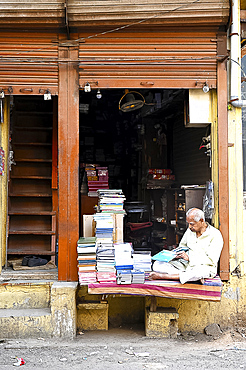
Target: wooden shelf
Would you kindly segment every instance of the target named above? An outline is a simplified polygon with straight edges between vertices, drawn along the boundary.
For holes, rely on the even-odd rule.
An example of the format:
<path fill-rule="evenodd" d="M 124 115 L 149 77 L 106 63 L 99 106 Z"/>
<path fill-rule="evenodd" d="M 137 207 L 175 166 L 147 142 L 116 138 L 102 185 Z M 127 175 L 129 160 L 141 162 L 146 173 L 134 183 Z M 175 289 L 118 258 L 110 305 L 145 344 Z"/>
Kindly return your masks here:
<path fill-rule="evenodd" d="M 31 142 L 24 143 L 12 142 L 12 145 L 25 146 L 52 146 L 52 143 L 29 143 Z"/>
<path fill-rule="evenodd" d="M 15 159 L 15 162 L 24 162 L 39 163 L 52 163 L 52 159 L 33 159 L 25 158 L 21 158 L 19 159 Z"/>
<path fill-rule="evenodd" d="M 16 126 L 15 128 L 16 130 L 29 131 L 27 130 L 32 131 L 39 131 L 48 130 L 52 130 L 52 127 L 32 127 L 34 126 L 30 127 L 25 127 L 21 126 L 21 127 Z"/>
<path fill-rule="evenodd" d="M 57 213 L 53 211 L 9 211 L 8 214 L 11 215 L 34 215 L 49 216 L 53 216 Z"/>
<path fill-rule="evenodd" d="M 50 255 L 54 261 L 56 240 L 56 228 L 57 224 L 56 213 L 52 208 L 56 209 L 56 205 L 53 201 L 52 179 L 54 168 L 52 165 L 52 161 L 57 149 L 55 139 L 57 135 L 57 129 L 56 114 L 53 118 L 53 103 L 47 104 L 39 97 L 33 100 L 26 99 L 22 97 L 16 97 L 15 104 L 13 107 L 13 116 L 11 133 L 11 137 L 16 163 L 9 175 L 9 195 L 8 218 L 8 243 L 7 254 L 26 255 Z"/>
<path fill-rule="evenodd" d="M 34 180 L 42 179 L 40 180 L 47 179 L 52 179 L 52 177 L 50 176 L 42 176 L 28 175 L 30 176 L 26 175 L 27 176 L 21 175 L 12 175 L 11 178 L 14 179 L 36 179 Z"/>
<path fill-rule="evenodd" d="M 8 249 L 7 252 L 7 254 L 11 254 L 26 255 L 55 255 L 55 251 L 46 250 L 42 250 L 38 249 L 39 250 L 31 249 Z"/>
<path fill-rule="evenodd" d="M 50 111 L 51 112 L 37 111 L 21 111 L 17 110 L 14 112 L 19 114 L 17 115 L 21 114 L 26 116 L 31 115 L 51 115 L 54 113 Z M 16 126 L 15 127 L 16 129 Z"/>
<path fill-rule="evenodd" d="M 44 230 L 46 231 L 38 230 L 40 231 L 30 230 L 9 230 L 9 234 L 12 235 L 55 235 L 55 231 L 48 231 Z"/>
<path fill-rule="evenodd" d="M 44 193 L 27 193 L 29 194 L 25 193 L 10 193 L 9 196 L 14 197 L 52 197 L 52 194 Z"/>

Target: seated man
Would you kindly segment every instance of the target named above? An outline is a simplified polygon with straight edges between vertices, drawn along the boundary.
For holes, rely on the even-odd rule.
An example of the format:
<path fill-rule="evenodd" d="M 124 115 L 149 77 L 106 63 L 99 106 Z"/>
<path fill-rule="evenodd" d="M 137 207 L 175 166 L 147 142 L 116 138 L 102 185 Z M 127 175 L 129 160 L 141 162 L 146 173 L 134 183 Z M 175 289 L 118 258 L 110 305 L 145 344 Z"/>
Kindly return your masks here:
<path fill-rule="evenodd" d="M 151 280 L 165 279 L 174 280 L 179 280 L 183 285 L 185 282 L 201 280 L 207 278 L 215 277 L 217 273 L 217 265 L 223 245 L 223 239 L 219 230 L 205 222 L 204 212 L 201 209 L 193 208 L 186 213 L 186 219 L 189 226 L 181 239 L 175 259 L 169 262 L 165 262 L 155 261 L 153 265 L 153 272 L 150 273 L 149 278 Z"/>

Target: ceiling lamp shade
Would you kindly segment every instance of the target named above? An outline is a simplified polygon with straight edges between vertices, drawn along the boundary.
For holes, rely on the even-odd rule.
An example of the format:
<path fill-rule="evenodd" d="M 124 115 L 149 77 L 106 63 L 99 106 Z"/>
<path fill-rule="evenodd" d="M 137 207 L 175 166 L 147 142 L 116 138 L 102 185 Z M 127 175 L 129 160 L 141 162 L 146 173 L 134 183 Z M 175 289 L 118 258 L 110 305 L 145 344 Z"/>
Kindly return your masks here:
<path fill-rule="evenodd" d="M 129 92 L 128 90 L 122 97 L 119 102 L 119 110 L 121 110 L 123 112 L 129 112 L 142 108 L 145 103 L 145 99 L 144 99 L 143 95 L 138 92 L 134 91 Z M 125 103 L 121 105 L 123 98 L 125 101 Z M 139 100 L 139 95 L 142 98 L 140 99 Z M 134 96 L 137 95 L 137 98 Z"/>

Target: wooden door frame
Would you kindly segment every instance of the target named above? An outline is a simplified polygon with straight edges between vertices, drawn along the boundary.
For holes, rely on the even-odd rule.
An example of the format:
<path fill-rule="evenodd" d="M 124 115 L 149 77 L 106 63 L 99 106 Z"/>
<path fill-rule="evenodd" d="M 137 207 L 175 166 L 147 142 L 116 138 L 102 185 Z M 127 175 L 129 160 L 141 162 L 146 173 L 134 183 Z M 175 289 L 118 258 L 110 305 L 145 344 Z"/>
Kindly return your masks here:
<path fill-rule="evenodd" d="M 78 71 L 78 48 L 74 47 L 65 47 L 63 46 L 59 48 L 59 85 L 58 108 L 58 164 L 59 170 L 58 189 L 58 243 L 59 247 L 58 258 L 58 279 L 64 281 L 78 281 L 77 264 L 77 252 L 76 245 L 79 235 L 79 94 Z"/>
<path fill-rule="evenodd" d="M 227 54 L 227 38 L 226 33 L 220 33 L 217 38 L 217 52 L 218 58 L 217 69 L 217 94 L 218 116 L 218 192 L 219 200 L 218 198 L 219 206 L 218 204 L 219 212 L 219 228 L 222 234 L 224 240 L 224 244 L 220 259 L 220 276 L 222 280 L 229 280 L 229 200 L 228 155 L 228 114 L 227 107 L 228 103 L 227 82 L 227 58 L 225 58 Z"/>
<path fill-rule="evenodd" d="M 74 47 L 59 47 L 59 86 L 58 109 L 58 147 L 59 153 L 58 157 L 59 175 L 58 223 L 59 243 L 58 274 L 58 279 L 66 281 L 78 281 L 77 268 L 77 256 L 76 245 L 79 235 L 79 84 L 78 57 L 78 48 Z M 222 251 L 220 263 L 220 273 L 223 280 L 229 279 L 229 214 L 228 203 L 229 199 L 228 162 L 228 126 L 227 103 L 227 79 L 226 60 L 218 61 L 217 68 L 217 90 L 218 124 L 218 179 L 219 207 L 219 227 L 222 233 L 224 240 L 224 247 Z M 226 48 L 226 34 L 222 34 L 218 39 L 218 54 L 221 53 L 221 46 L 224 55 Z"/>

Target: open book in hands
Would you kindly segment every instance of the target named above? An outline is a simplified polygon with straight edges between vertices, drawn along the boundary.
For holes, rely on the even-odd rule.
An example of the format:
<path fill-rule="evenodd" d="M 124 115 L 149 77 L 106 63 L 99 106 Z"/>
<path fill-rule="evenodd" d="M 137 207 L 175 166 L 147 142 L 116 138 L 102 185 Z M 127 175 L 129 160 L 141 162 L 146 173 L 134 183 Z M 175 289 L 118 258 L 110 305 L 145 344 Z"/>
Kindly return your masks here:
<path fill-rule="evenodd" d="M 168 262 L 176 258 L 177 254 L 177 253 L 182 252 L 182 251 L 187 252 L 189 248 L 187 247 L 182 246 L 178 246 L 178 247 L 174 249 L 171 251 L 167 250 L 163 250 L 159 252 L 153 256 L 152 255 L 152 260 L 156 261 L 167 262 Z"/>

